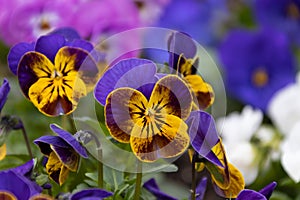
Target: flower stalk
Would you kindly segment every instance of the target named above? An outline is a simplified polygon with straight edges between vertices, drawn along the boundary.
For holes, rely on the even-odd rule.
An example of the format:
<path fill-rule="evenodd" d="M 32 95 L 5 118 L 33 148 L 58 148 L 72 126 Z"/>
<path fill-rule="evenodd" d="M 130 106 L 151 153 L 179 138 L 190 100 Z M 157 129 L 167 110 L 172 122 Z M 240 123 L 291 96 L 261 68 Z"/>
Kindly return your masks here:
<path fill-rule="evenodd" d="M 138 159 L 137 164 L 137 169 L 136 180 L 135 191 L 134 196 L 134 200 L 139 200 L 140 198 L 141 189 L 142 177 L 142 161 L 141 163 Z"/>

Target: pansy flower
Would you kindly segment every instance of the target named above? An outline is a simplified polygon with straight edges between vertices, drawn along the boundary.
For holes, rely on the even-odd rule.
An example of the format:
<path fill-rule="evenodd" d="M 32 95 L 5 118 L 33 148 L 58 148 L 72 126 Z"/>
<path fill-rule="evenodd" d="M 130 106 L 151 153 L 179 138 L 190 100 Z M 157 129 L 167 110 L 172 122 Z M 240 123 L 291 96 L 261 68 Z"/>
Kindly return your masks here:
<path fill-rule="evenodd" d="M 12 72 L 18 76 L 19 84 L 24 95 L 44 114 L 50 116 L 69 114 L 75 110 L 80 98 L 86 95 L 92 89 L 98 78 L 98 69 L 96 63 L 89 53 L 93 47 L 91 44 L 78 38 L 73 34 L 67 38 L 60 32 L 40 37 L 35 43 L 20 43 L 14 46 L 10 51 L 8 57 L 9 66 Z"/>
<path fill-rule="evenodd" d="M 275 94 L 275 92 L 287 85 L 295 81 L 295 62 L 291 51 L 289 42 L 285 35 L 268 28 L 265 28 L 257 31 L 241 30 L 234 30 L 229 33 L 220 47 L 219 52 L 225 75 L 225 85 L 227 90 L 230 95 L 243 103 L 248 104 L 266 111 L 266 109 L 271 97 Z"/>
<path fill-rule="evenodd" d="M 195 96 L 196 100 L 196 106 L 201 109 L 204 109 L 208 107 L 213 104 L 214 100 L 214 93 L 212 88 L 210 84 L 206 83 L 201 76 L 197 74 L 199 59 L 196 55 L 197 51 L 197 47 L 193 39 L 187 35 L 183 33 L 178 32 L 174 32 L 169 38 L 168 45 L 169 55 L 169 63 L 170 67 L 174 69 L 178 74 L 182 76 L 189 86 Z"/>
<path fill-rule="evenodd" d="M 193 111 L 187 120 L 187 124 L 189 125 L 189 133 L 191 140 L 191 144 L 193 148 L 199 155 L 202 165 L 198 166 L 198 170 L 201 171 L 205 166 L 209 172 L 210 172 L 216 193 L 221 196 L 227 198 L 236 198 L 239 193 L 245 187 L 244 179 L 241 173 L 235 166 L 228 162 L 224 148 L 221 140 L 218 135 L 216 128 L 215 123 L 211 115 L 205 112 L 201 111 Z"/>
<path fill-rule="evenodd" d="M 2 109 L 7 100 L 7 97 L 10 90 L 10 86 L 8 80 L 6 79 L 5 78 L 0 88 L 0 115 L 2 110 Z M 4 158 L 6 155 L 6 150 L 5 139 L 8 131 L 5 129 L 7 129 L 5 125 L 6 124 L 0 124 L 0 160 L 4 159 Z M 1 118 L 1 123 L 2 121 L 2 116 Z"/>
<path fill-rule="evenodd" d="M 159 80 L 156 71 L 156 66 L 152 61 L 141 59 L 127 59 L 119 62 L 110 68 L 99 81 L 95 89 L 95 97 L 98 102 L 105 106 L 105 118 L 106 124 L 112 137 L 119 142 L 124 143 L 130 143 L 131 149 L 138 159 L 147 162 L 153 162 L 160 158 L 168 158 L 177 156 L 185 151 L 189 144 L 189 138 L 187 132 L 187 126 L 184 121 L 188 117 L 191 110 L 192 102 L 192 97 L 189 88 L 181 78 L 175 75 L 167 75 Z"/>
<path fill-rule="evenodd" d="M 66 181 L 69 171 L 76 172 L 79 164 L 80 156 L 86 158 L 88 157 L 86 150 L 81 145 L 71 134 L 54 124 L 51 124 L 50 127 L 52 131 L 59 135 L 57 136 L 43 136 L 35 140 L 34 142 L 40 149 L 43 154 L 48 158 L 46 164 L 46 168 L 48 175 L 49 173 L 50 178 L 61 185 Z"/>
<path fill-rule="evenodd" d="M 31 197 L 42 192 L 42 188 L 39 187 L 35 182 L 31 181 L 29 177 L 32 172 L 34 164 L 34 160 L 31 160 L 26 163 L 25 164 L 15 168 L 3 171 L 0 171 L 0 199 L 19 200 L 27 200 Z"/>
<path fill-rule="evenodd" d="M 237 200 L 254 200 L 252 199 L 259 200 L 268 200 L 271 196 L 277 184 L 276 182 L 272 182 L 266 186 L 258 192 L 254 191 L 255 190 L 246 189 L 242 190 L 236 199 Z"/>

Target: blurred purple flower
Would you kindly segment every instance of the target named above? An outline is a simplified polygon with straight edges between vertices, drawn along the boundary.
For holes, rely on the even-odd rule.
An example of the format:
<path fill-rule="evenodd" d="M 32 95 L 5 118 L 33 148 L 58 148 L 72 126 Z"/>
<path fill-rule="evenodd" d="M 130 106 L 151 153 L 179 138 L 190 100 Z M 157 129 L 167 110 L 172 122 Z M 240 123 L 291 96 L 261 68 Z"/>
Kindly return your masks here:
<path fill-rule="evenodd" d="M 80 156 L 86 158 L 88 157 L 87 153 L 84 147 L 68 132 L 62 129 L 54 124 L 50 125 L 51 130 L 59 136 L 43 136 L 35 140 L 34 143 L 39 147 L 41 151 L 48 159 L 46 165 L 46 170 L 49 175 L 53 180 L 61 185 L 66 181 L 69 171 L 77 171 L 79 163 Z"/>
<path fill-rule="evenodd" d="M 0 114 L 2 110 L 5 103 L 6 103 L 8 94 L 9 94 L 10 88 L 10 86 L 8 80 L 5 78 L 3 81 L 3 82 L 0 88 Z"/>
<path fill-rule="evenodd" d="M 282 34 L 270 29 L 263 29 L 256 32 L 253 32 L 245 30 L 235 30 L 229 33 L 228 37 L 224 41 L 219 50 L 220 57 L 225 73 L 225 82 L 228 93 L 242 102 L 259 108 L 265 111 L 269 101 L 273 94 L 278 90 L 288 84 L 295 81 L 295 67 L 294 58 L 290 49 L 288 39 Z"/>
<path fill-rule="evenodd" d="M 277 184 L 276 182 L 272 182 L 266 186 L 258 192 L 254 191 L 255 190 L 246 189 L 242 190 L 236 199 L 237 200 L 254 200 L 252 199 L 259 200 L 268 200 L 271 196 Z"/>
<path fill-rule="evenodd" d="M 177 200 L 177 199 L 161 191 L 158 186 L 154 178 L 149 179 L 147 182 L 144 183 L 143 187 L 145 188 L 154 195 L 157 199 L 158 200 Z"/>
<path fill-rule="evenodd" d="M 218 40 L 219 35 L 222 30 L 222 25 L 228 17 L 228 12 L 225 0 L 205 0 L 201 1 L 197 0 L 189 0 L 185 1 L 177 0 L 173 0 L 166 8 L 157 25 L 161 27 L 173 29 L 187 33 L 200 43 L 206 45 L 214 45 Z"/>
<path fill-rule="evenodd" d="M 31 160 L 26 163 L 25 164 L 15 168 L 3 171 L 0 172 L 0 197 L 4 199 L 10 199 L 27 200 L 32 196 L 41 192 L 42 192 L 42 188 L 40 187 L 34 182 L 30 180 L 30 176 L 33 169 L 34 162 L 35 161 Z"/>
<path fill-rule="evenodd" d="M 279 0 L 275 3 L 271 0 L 256 0 L 254 6 L 255 4 L 255 13 L 258 20 L 263 26 L 267 26 L 275 28 L 276 30 L 284 32 L 288 37 L 291 41 L 299 45 L 300 45 L 300 39 L 299 35 L 300 29 L 300 0 Z"/>
<path fill-rule="evenodd" d="M 3 1 L 1 5 L 6 9 L 5 13 L 1 16 L 0 21 L 1 37 L 8 45 L 12 45 L 22 41 L 26 42 L 30 42 L 35 40 L 42 35 L 48 33 L 56 28 L 67 26 L 70 26 L 71 20 L 75 17 L 73 13 L 76 5 L 70 2 L 56 0 L 52 1 L 30 0 L 25 3 L 21 1 L 17 0 L 10 1 Z"/>

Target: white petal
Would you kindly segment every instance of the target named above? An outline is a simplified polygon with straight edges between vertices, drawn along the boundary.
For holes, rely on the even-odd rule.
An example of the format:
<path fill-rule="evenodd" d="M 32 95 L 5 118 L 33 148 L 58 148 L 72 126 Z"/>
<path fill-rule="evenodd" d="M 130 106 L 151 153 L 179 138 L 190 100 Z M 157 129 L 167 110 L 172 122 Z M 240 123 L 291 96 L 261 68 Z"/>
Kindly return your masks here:
<path fill-rule="evenodd" d="M 292 84 L 282 89 L 275 94 L 272 98 L 268 107 L 268 114 L 275 126 L 285 135 L 289 133 L 296 122 L 300 121 L 300 85 L 299 83 L 297 84 Z"/>
<path fill-rule="evenodd" d="M 300 120 L 292 129 L 290 133 L 288 135 L 283 142 L 281 147 L 282 153 L 281 162 L 283 167 L 287 173 L 295 182 L 299 182 L 300 180 L 300 172 L 299 168 L 300 164 L 300 156 L 299 158 L 300 152 L 300 124 Z"/>

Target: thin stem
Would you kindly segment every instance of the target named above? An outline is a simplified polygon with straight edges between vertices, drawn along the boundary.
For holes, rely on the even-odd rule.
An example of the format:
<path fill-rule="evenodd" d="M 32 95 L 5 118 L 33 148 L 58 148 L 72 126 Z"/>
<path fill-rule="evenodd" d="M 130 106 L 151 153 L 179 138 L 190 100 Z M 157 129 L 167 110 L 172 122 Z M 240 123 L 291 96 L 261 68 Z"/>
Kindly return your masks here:
<path fill-rule="evenodd" d="M 192 179 L 191 192 L 192 192 L 191 196 L 191 200 L 196 200 L 196 171 L 195 166 L 196 162 L 194 161 L 197 159 L 195 159 L 197 155 L 195 152 L 192 159 Z"/>
<path fill-rule="evenodd" d="M 29 141 L 27 133 L 24 126 L 22 124 L 21 128 L 23 135 L 23 136 L 25 140 L 26 145 L 28 152 L 29 155 L 32 160 L 33 158 L 33 156 Z"/>
<path fill-rule="evenodd" d="M 102 155 L 102 149 L 100 147 L 96 147 L 98 148 L 98 186 L 99 188 L 103 188 L 103 170 Z"/>
<path fill-rule="evenodd" d="M 134 197 L 134 200 L 139 200 L 140 198 L 141 189 L 142 177 L 142 162 L 138 161 L 137 163 L 137 167 L 136 182 Z"/>

